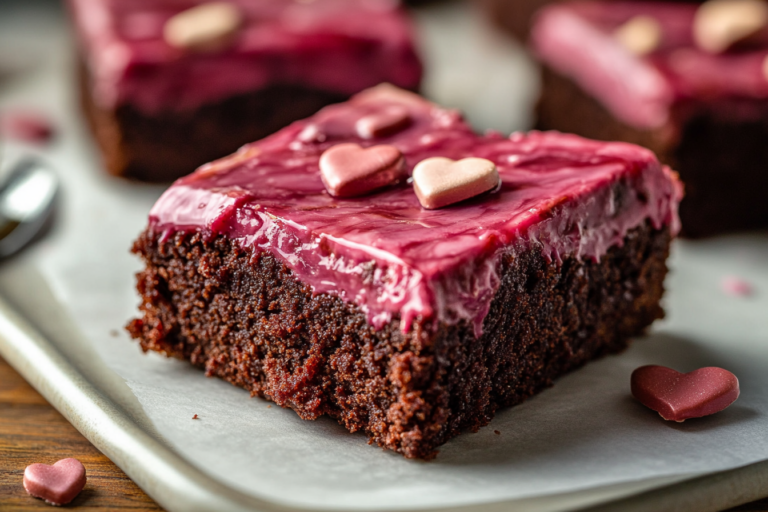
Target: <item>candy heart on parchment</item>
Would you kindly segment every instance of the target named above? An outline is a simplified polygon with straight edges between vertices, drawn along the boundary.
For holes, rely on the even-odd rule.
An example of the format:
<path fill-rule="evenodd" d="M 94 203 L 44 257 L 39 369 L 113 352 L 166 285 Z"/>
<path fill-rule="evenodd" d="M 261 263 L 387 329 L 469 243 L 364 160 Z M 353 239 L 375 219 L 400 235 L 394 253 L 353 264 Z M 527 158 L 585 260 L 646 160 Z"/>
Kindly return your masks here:
<path fill-rule="evenodd" d="M 657 412 L 666 420 L 683 421 L 687 419 L 710 415 L 725 409 L 737 399 L 740 393 L 738 380 L 732 372 L 716 367 L 706 367 L 687 373 L 681 373 L 667 367 L 650 365 L 638 368 L 631 375 L 631 391 L 634 397 L 644 405 Z"/>
<path fill-rule="evenodd" d="M 85 468 L 77 459 L 67 458 L 59 461 L 51 466 L 37 463 L 29 466 L 25 469 L 23 480 L 24 489 L 32 496 L 43 499 L 47 502 L 54 505 L 62 505 L 71 502 L 83 489 L 87 481 Z"/>
<path fill-rule="evenodd" d="M 343 143 L 330 148 L 323 153 L 319 162 L 321 178 L 329 193 L 336 197 L 352 197 L 362 195 L 405 178 L 405 161 L 400 151 L 392 145 L 381 145 L 364 148 L 357 144 L 351 143 Z"/>
<path fill-rule="evenodd" d="M 414 190 L 422 206 L 427 209 L 436 209 L 465 200 L 498 187 L 500 182 L 499 174 L 494 163 L 488 160 L 480 158 L 467 158 L 457 161 L 443 157 L 432 157 L 421 161 L 414 169 L 413 174 Z"/>

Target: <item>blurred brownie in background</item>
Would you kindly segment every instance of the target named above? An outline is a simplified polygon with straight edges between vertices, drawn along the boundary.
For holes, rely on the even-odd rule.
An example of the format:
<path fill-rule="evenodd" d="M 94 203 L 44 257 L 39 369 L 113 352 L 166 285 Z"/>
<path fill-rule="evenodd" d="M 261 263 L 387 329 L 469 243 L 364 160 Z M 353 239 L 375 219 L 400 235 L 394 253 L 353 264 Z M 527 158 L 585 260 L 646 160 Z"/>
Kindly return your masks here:
<path fill-rule="evenodd" d="M 554 0 L 476 0 L 491 21 L 498 26 L 505 30 L 510 32 L 520 40 L 526 40 L 529 33 L 531 20 L 536 11 L 553 1 Z"/>
<path fill-rule="evenodd" d="M 728 231 L 768 227 L 768 201 L 764 200 L 768 184 L 768 26 L 768 3 L 758 0 L 712 0 L 706 3 L 586 2 L 550 5 L 538 13 L 530 38 L 531 48 L 545 66 L 542 93 L 538 107 L 538 127 L 576 133 L 590 138 L 633 142 L 650 148 L 665 162 L 677 170 L 686 186 L 686 196 L 680 207 L 684 235 L 704 236 Z"/>
<path fill-rule="evenodd" d="M 328 0 L 300 1 L 272 0 L 232 0 L 228 2 L 204 2 L 193 0 L 68 0 L 80 47 L 82 103 L 109 172 L 139 180 L 168 181 L 189 173 L 204 163 L 230 153 L 242 145 L 261 138 L 332 103 L 343 101 L 353 94 L 384 81 L 411 90 L 418 90 L 423 69 L 414 49 L 411 24 L 395 1 L 385 0 Z"/>

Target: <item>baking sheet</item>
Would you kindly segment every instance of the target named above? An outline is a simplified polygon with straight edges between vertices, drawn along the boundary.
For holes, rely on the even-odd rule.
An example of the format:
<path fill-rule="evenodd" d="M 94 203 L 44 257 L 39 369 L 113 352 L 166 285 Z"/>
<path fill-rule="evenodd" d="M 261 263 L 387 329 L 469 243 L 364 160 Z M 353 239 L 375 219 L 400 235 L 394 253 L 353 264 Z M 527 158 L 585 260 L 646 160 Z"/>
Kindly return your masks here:
<path fill-rule="evenodd" d="M 72 60 L 68 35 L 55 11 L 46 10 L 30 16 L 28 4 L 18 2 L 0 16 L 0 48 L 29 52 L 35 65 L 21 79 L 0 89 L 0 107 L 32 106 L 50 113 L 62 129 L 58 142 L 41 155 L 57 167 L 64 184 L 60 214 L 54 232 L 25 255 L 25 264 L 40 273 L 68 314 L 77 333 L 57 341 L 62 352 L 80 356 L 74 362 L 86 376 L 148 434 L 208 476 L 240 493 L 293 507 L 341 510 L 398 510 L 512 502 L 529 510 L 558 510 L 589 503 L 573 494 L 603 490 L 606 499 L 768 459 L 768 376 L 765 371 L 768 356 L 768 234 L 754 234 L 675 244 L 665 305 L 670 315 L 627 352 L 593 363 L 523 405 L 499 413 L 490 426 L 447 443 L 433 463 L 410 461 L 367 445 L 364 436 L 350 434 L 327 418 L 311 423 L 218 380 L 208 379 L 185 363 L 142 354 L 121 330 L 137 306 L 132 277 L 140 263 L 126 252 L 163 187 L 129 183 L 104 176 L 77 113 L 72 86 Z M 422 9 L 417 18 L 428 63 L 427 93 L 439 102 L 465 109 L 475 126 L 508 131 L 526 126 L 536 85 L 534 68 L 517 46 L 496 37 L 466 7 L 452 6 Z M 742 398 L 722 414 L 681 424 L 668 424 L 632 400 L 628 392 L 629 373 L 641 364 L 663 364 L 684 371 L 713 364 L 734 371 L 742 383 Z M 721 288 L 721 279 L 733 275 L 749 281 L 757 292 L 751 297 L 730 297 Z M 18 296 L 29 292 L 21 282 L 5 279 L 5 292 Z M 6 162 L 34 148 L 4 145 Z"/>

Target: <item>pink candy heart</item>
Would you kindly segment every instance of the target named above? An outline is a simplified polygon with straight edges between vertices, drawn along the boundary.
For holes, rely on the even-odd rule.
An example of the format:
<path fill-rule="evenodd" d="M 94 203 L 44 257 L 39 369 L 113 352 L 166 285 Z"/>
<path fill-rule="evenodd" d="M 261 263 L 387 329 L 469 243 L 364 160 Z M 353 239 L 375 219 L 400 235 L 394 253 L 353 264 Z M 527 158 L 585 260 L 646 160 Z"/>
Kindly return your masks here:
<path fill-rule="evenodd" d="M 633 372 L 631 378 L 631 391 L 634 397 L 644 405 L 657 412 L 666 420 L 683 421 L 687 419 L 710 415 L 725 409 L 737 399 L 740 393 L 738 380 L 735 375 L 728 371 L 717 367 L 706 367 L 685 374 L 662 366 L 643 366 Z"/>
<path fill-rule="evenodd" d="M 63 505 L 72 501 L 83 489 L 87 481 L 85 468 L 77 459 L 67 458 L 59 461 L 51 466 L 37 463 L 29 466 L 25 469 L 23 480 L 24 487 L 31 496 L 43 499 L 53 505 Z"/>
<path fill-rule="evenodd" d="M 350 197 L 362 195 L 381 187 L 391 184 L 405 177 L 405 161 L 400 151 L 392 145 L 381 145 L 364 148 L 357 144 L 351 143 L 344 143 L 332 147 L 323 153 L 319 161 L 322 181 L 330 194 L 337 197 Z"/>
<path fill-rule="evenodd" d="M 401 106 L 393 105 L 379 112 L 365 116 L 358 120 L 355 126 L 358 135 L 364 139 L 369 139 L 391 135 L 400 131 L 408 126 L 411 122 L 411 118 L 407 109 Z"/>

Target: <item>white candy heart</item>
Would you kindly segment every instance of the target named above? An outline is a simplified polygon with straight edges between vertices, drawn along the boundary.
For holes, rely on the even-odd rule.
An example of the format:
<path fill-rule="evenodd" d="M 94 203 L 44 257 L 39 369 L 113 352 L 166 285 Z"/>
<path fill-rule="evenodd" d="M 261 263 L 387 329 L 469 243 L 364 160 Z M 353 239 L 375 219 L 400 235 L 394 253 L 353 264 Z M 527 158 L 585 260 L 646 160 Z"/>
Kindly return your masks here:
<path fill-rule="evenodd" d="M 244 20 L 241 11 L 237 6 L 227 2 L 213 2 L 199 5 L 181 12 L 170 18 L 164 26 L 163 37 L 169 45 L 180 49 L 198 51 L 214 51 L 222 49 L 232 42 Z"/>
<path fill-rule="evenodd" d="M 632 18 L 623 24 L 614 31 L 614 36 L 619 43 L 632 53 L 640 56 L 650 54 L 658 48 L 662 39 L 662 30 L 658 21 L 653 17 L 644 15 L 640 15 Z"/>
<path fill-rule="evenodd" d="M 709 0 L 701 5 L 697 10 L 694 20 L 693 29 L 694 40 L 701 49 L 711 53 L 720 53 L 725 51 L 734 44 L 745 39 L 763 29 L 768 25 L 768 3 L 762 0 Z"/>
<path fill-rule="evenodd" d="M 413 176 L 414 190 L 422 206 L 427 209 L 435 209 L 459 202 L 496 188 L 501 181 L 495 164 L 487 159 L 477 158 L 467 158 L 456 161 L 449 158 L 439 157 L 432 157 L 422 161 L 414 167 Z"/>

